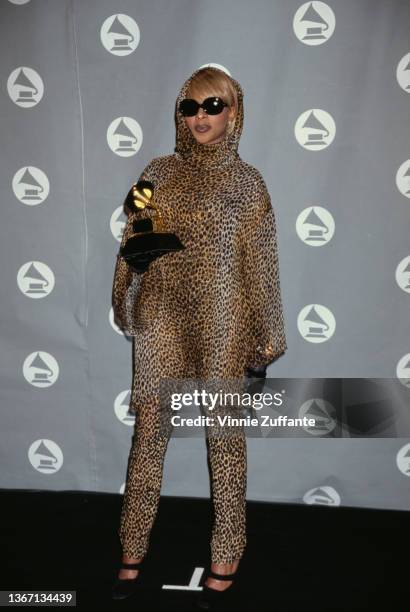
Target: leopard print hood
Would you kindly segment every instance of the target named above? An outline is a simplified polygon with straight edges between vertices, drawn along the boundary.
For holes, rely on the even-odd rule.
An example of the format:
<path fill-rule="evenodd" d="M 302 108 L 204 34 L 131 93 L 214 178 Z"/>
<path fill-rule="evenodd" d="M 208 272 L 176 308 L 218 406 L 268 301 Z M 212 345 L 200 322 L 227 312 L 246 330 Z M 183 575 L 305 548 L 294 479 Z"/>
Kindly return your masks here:
<path fill-rule="evenodd" d="M 233 78 L 228 75 L 236 90 L 238 103 L 238 107 L 233 130 L 226 134 L 225 138 L 221 142 L 205 145 L 197 142 L 195 138 L 186 124 L 184 117 L 178 111 L 179 103 L 185 98 L 191 82 L 200 69 L 200 68 L 193 72 L 191 76 L 185 81 L 177 97 L 175 108 L 176 136 L 176 142 L 175 153 L 183 160 L 193 166 L 213 168 L 227 165 L 240 158 L 238 152 L 239 141 L 242 133 L 243 127 L 244 112 L 243 103 L 243 91 L 239 83 Z M 219 72 L 224 72 L 216 67 L 210 66 L 209 69 Z"/>

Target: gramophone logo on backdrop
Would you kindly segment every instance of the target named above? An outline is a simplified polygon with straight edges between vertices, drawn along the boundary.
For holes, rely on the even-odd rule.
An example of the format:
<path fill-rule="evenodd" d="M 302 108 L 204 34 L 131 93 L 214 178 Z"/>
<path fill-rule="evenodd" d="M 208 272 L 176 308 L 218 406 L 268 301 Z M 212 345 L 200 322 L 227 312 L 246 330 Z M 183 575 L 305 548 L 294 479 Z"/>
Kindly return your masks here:
<path fill-rule="evenodd" d="M 399 470 L 406 476 L 410 476 L 410 443 L 407 443 L 397 452 L 396 457 L 396 463 Z"/>
<path fill-rule="evenodd" d="M 406 160 L 406 161 L 402 163 L 398 170 L 396 174 L 396 185 L 401 194 L 410 199 L 410 160 Z"/>
<path fill-rule="evenodd" d="M 35 206 L 45 201 L 49 194 L 50 188 L 48 179 L 45 173 L 37 167 L 26 166 L 19 169 L 14 175 L 12 182 L 12 188 L 16 197 L 20 202 L 29 206 Z"/>
<path fill-rule="evenodd" d="M 396 77 L 399 85 L 405 92 L 410 93 L 410 53 L 407 53 L 399 62 L 396 71 Z"/>
<path fill-rule="evenodd" d="M 59 374 L 59 367 L 57 362 L 51 354 L 43 351 L 36 351 L 27 356 L 23 365 L 23 374 L 26 380 L 33 386 L 41 388 L 48 388 L 56 382 Z"/>
<path fill-rule="evenodd" d="M 395 274 L 395 278 L 398 285 L 401 289 L 407 293 L 410 293 L 410 256 L 403 258 L 396 268 Z"/>
<path fill-rule="evenodd" d="M 28 451 L 28 457 L 31 464 L 37 471 L 47 475 L 56 473 L 63 466 L 63 454 L 59 446 L 54 441 L 47 439 L 40 439 L 31 444 Z"/>
<path fill-rule="evenodd" d="M 110 148 L 115 154 L 124 157 L 129 157 L 136 154 L 141 147 L 143 139 L 142 129 L 139 123 L 134 119 L 130 117 L 121 117 L 113 120 L 107 130 L 107 141 Z"/>
<path fill-rule="evenodd" d="M 315 419 L 315 426 L 303 426 L 302 428 L 308 433 L 314 436 L 321 436 L 326 435 L 334 429 L 336 425 L 336 410 L 330 402 L 320 398 L 311 398 L 303 403 L 299 410 L 298 418 Z"/>
<path fill-rule="evenodd" d="M 125 56 L 135 51 L 140 41 L 140 30 L 138 25 L 133 18 L 124 14 L 117 14 L 109 17 L 104 21 L 100 31 L 100 38 L 102 43 L 106 50 L 115 55 L 120 56 Z"/>
<path fill-rule="evenodd" d="M 331 8 L 324 2 L 316 1 L 305 3 L 299 7 L 295 14 L 293 21 L 293 27 L 296 37 L 303 43 L 307 45 L 319 45 L 327 41 L 333 34 L 335 27 L 335 15 Z"/>
<path fill-rule="evenodd" d="M 409 389 L 410 389 L 410 353 L 403 356 L 399 361 L 396 367 L 396 375 L 402 385 Z"/>
<path fill-rule="evenodd" d="M 304 339 L 313 343 L 319 343 L 327 341 L 334 333 L 336 325 L 335 319 L 331 311 L 323 305 L 317 304 L 311 304 L 305 306 L 300 312 L 298 316 L 297 323 L 298 329 Z"/>
<path fill-rule="evenodd" d="M 125 228 L 126 222 L 124 219 L 125 216 L 123 212 L 123 206 L 121 205 L 115 209 L 111 216 L 110 221 L 110 227 L 113 237 L 119 242 L 121 242 L 123 232 Z"/>
<path fill-rule="evenodd" d="M 323 149 L 330 145 L 333 141 L 336 133 L 336 126 L 334 121 L 330 114 L 323 110 L 319 109 L 309 109 L 300 115 L 295 124 L 294 132 L 297 142 L 305 149 L 314 151 Z"/>
<path fill-rule="evenodd" d="M 135 422 L 135 415 L 130 413 L 129 412 L 129 407 L 130 405 L 131 393 L 129 389 L 118 394 L 114 402 L 114 410 L 117 417 L 122 423 L 129 426 L 133 426 Z"/>
<path fill-rule="evenodd" d="M 7 89 L 10 97 L 14 103 L 23 108 L 31 108 L 36 105 L 43 98 L 44 88 L 43 82 L 39 74 L 34 70 L 28 67 L 17 67 L 10 75 L 7 82 Z"/>
<path fill-rule="evenodd" d="M 322 207 L 317 205 L 304 209 L 298 216 L 296 222 L 296 232 L 300 239 L 306 244 L 310 246 L 321 246 L 328 243 L 333 237 L 335 229 L 335 225 L 333 217 L 329 211 Z"/>
<path fill-rule="evenodd" d="M 306 492 L 303 498 L 303 502 L 308 505 L 340 506 L 341 499 L 339 494 L 333 487 L 329 486 L 322 486 L 313 488 Z"/>
<path fill-rule="evenodd" d="M 17 283 L 19 288 L 25 296 L 35 299 L 42 298 L 50 294 L 54 287 L 55 283 L 55 278 L 51 269 L 45 264 L 39 261 L 30 261 L 21 266 L 17 274 Z"/>

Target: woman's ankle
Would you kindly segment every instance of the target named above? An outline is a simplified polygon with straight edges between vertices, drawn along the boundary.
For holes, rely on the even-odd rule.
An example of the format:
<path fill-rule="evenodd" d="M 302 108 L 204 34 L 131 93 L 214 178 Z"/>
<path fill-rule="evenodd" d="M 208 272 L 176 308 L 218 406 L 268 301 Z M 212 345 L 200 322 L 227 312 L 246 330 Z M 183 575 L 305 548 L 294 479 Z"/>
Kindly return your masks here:
<path fill-rule="evenodd" d="M 211 570 L 219 574 L 224 575 L 228 574 L 235 573 L 239 565 L 240 559 L 237 559 L 229 563 L 211 562 Z M 205 582 L 208 587 L 218 590 L 222 591 L 230 587 L 233 581 L 231 580 L 218 580 L 209 576 Z"/>
<path fill-rule="evenodd" d="M 118 576 L 121 579 L 132 579 L 137 577 L 139 573 L 139 569 L 134 569 L 120 568 Z M 139 563 L 143 561 L 143 557 L 133 557 L 123 554 L 122 557 L 122 563 Z"/>
<path fill-rule="evenodd" d="M 226 574 L 234 573 L 236 570 L 239 564 L 240 560 L 240 558 L 239 558 L 229 562 L 211 562 L 211 569 L 217 573 Z"/>
<path fill-rule="evenodd" d="M 143 557 L 132 557 L 125 554 L 123 554 L 122 557 L 122 562 L 125 563 L 138 563 L 143 561 Z"/>

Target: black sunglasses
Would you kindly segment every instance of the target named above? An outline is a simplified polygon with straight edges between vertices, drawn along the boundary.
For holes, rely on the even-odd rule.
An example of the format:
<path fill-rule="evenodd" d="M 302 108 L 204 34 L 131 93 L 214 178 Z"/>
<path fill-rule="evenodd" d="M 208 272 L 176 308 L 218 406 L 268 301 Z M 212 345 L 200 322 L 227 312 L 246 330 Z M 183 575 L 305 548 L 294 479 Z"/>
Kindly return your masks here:
<path fill-rule="evenodd" d="M 181 101 L 179 105 L 179 110 L 183 116 L 191 117 L 196 115 L 199 109 L 199 108 L 203 108 L 208 115 L 216 115 L 222 112 L 223 108 L 229 105 L 219 97 L 207 97 L 200 105 L 196 100 L 187 98 Z"/>

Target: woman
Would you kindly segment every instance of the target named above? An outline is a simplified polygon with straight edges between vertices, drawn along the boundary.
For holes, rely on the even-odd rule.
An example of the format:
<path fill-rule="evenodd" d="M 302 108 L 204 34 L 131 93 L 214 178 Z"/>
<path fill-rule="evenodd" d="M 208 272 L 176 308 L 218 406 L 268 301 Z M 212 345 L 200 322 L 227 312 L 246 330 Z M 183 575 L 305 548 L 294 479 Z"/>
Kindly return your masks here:
<path fill-rule="evenodd" d="M 134 375 L 130 410 L 135 412 L 135 434 L 131 448 L 119 532 L 123 553 L 121 568 L 113 592 L 113 598 L 123 598 L 135 591 L 140 565 L 147 552 L 150 533 L 159 503 L 164 458 L 169 438 L 160 427 L 158 389 L 160 378 L 240 379 L 249 369 L 253 375 L 264 376 L 268 365 L 287 349 L 280 289 L 275 219 L 266 185 L 259 171 L 241 159 L 237 151 L 243 125 L 243 92 L 237 81 L 215 66 L 195 70 L 185 82 L 176 100 L 176 121 L 177 131 L 175 153 L 152 159 L 139 178 L 153 182 L 155 201 L 162 213 L 166 229 L 179 237 L 185 248 L 159 257 L 141 274 L 132 271 L 119 254 L 114 279 L 113 302 L 116 319 L 127 334 L 134 336 Z M 246 545 L 246 437 L 241 429 L 231 436 L 207 436 L 212 476 L 212 489 L 215 514 L 211 543 L 211 566 L 198 602 L 199 607 L 209 609 L 213 601 L 225 599 L 236 584 L 234 577 Z M 151 215 L 152 211 L 146 208 L 130 214 L 123 234 L 122 246 L 133 233 L 132 224 L 135 219 Z"/>

